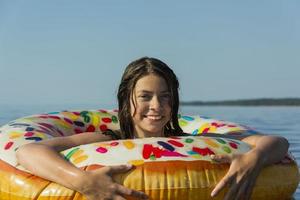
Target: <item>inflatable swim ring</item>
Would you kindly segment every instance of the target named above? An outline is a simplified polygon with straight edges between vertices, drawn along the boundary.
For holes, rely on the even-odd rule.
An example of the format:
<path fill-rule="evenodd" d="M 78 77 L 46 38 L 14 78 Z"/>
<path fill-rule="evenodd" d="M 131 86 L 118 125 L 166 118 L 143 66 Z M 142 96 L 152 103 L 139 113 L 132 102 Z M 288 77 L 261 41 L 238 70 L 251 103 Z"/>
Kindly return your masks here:
<path fill-rule="evenodd" d="M 229 164 L 219 164 L 211 162 L 209 154 L 222 154 L 245 153 L 252 148 L 248 145 L 240 141 L 217 137 L 205 137 L 199 136 L 195 137 L 192 135 L 204 135 L 209 132 L 227 134 L 255 134 L 254 130 L 248 127 L 228 122 L 197 116 L 183 116 L 179 116 L 179 122 L 184 131 L 191 134 L 191 136 L 183 137 L 157 138 L 149 138 L 129 140 L 118 140 L 95 143 L 76 147 L 60 152 L 64 157 L 75 165 L 85 170 L 93 170 L 106 165 L 114 165 L 130 163 L 137 167 L 126 174 L 114 176 L 116 181 L 130 188 L 146 192 L 152 200 L 187 200 L 210 199 L 210 193 L 219 180 L 223 177 L 228 169 Z M 95 110 L 87 111 L 71 111 L 55 112 L 30 116 L 15 120 L 5 125 L 0 128 L 0 193 L 1 199 L 25 200 L 34 199 L 42 200 L 55 199 L 79 200 L 85 198 L 79 193 L 71 190 L 53 182 L 34 176 L 17 164 L 15 157 L 15 151 L 21 145 L 54 137 L 59 137 L 87 132 L 104 131 L 108 129 L 115 130 L 119 129 L 117 111 Z M 299 182 L 299 172 L 295 160 L 289 158 L 289 162 L 275 164 L 263 169 L 256 183 L 253 194 L 252 199 L 290 199 L 296 189 Z M 222 199 L 226 191 L 224 191 L 213 199 Z M 276 179 L 273 178 L 276 173 Z"/>

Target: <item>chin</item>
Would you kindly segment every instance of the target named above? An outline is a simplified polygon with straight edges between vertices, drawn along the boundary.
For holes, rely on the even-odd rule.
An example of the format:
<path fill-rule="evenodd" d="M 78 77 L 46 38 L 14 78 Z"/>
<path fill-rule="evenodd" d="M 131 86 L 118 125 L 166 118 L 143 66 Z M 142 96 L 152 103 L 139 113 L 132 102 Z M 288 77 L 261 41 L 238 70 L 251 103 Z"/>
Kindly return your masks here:
<path fill-rule="evenodd" d="M 161 130 L 152 129 L 148 129 L 148 131 L 146 128 L 147 135 L 146 133 L 147 137 L 160 137 L 163 135 L 160 134 Z"/>

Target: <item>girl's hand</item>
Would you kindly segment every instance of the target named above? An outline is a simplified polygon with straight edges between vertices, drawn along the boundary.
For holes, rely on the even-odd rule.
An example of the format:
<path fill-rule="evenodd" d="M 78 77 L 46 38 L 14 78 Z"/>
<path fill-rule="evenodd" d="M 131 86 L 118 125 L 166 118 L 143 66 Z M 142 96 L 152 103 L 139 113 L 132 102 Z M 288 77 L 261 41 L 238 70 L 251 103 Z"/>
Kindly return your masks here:
<path fill-rule="evenodd" d="M 113 181 L 112 176 L 113 174 L 122 173 L 126 172 L 133 167 L 130 165 L 120 165 L 118 166 L 109 166 L 103 167 L 99 169 L 91 171 L 84 171 L 81 179 L 78 183 L 74 183 L 80 193 L 81 193 L 89 200 L 125 200 L 124 195 L 128 195 L 134 197 L 138 199 L 149 199 L 145 193 L 127 188 Z"/>
<path fill-rule="evenodd" d="M 262 157 L 256 151 L 252 150 L 244 154 L 238 154 L 230 156 L 224 155 L 212 156 L 212 160 L 216 162 L 225 163 L 231 163 L 229 169 L 227 173 L 215 187 L 211 194 L 212 197 L 216 196 L 224 187 L 228 186 L 228 191 L 225 196 L 224 200 L 246 200 L 250 199 L 253 188 L 255 184 L 256 179 L 259 173 L 263 166 L 262 161 L 261 163 L 259 159 Z"/>

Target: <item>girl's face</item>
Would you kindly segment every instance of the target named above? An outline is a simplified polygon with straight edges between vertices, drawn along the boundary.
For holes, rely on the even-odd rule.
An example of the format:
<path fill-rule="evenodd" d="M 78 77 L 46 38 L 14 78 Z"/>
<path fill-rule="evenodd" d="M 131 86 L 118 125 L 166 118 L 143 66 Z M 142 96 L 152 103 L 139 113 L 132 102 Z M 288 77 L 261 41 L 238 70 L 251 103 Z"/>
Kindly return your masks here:
<path fill-rule="evenodd" d="M 165 80 L 159 76 L 153 74 L 149 74 L 139 79 L 136 83 L 130 103 L 131 115 L 133 120 L 133 124 L 135 133 L 135 137 L 155 137 L 164 136 L 164 127 L 171 118 L 171 109 L 170 102 L 171 102 L 169 90 Z"/>

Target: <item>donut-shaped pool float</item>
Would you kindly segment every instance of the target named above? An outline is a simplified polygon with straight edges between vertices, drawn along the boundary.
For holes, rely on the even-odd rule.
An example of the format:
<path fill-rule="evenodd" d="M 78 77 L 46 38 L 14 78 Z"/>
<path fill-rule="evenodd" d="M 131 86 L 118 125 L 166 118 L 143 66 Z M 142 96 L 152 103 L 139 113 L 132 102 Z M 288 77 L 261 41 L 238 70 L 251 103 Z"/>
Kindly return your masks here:
<path fill-rule="evenodd" d="M 256 131 L 248 127 L 229 122 L 207 118 L 208 117 L 179 115 L 179 123 L 184 132 L 192 134 L 190 136 L 159 138 L 149 138 L 128 140 L 115 140 L 78 146 L 61 152 L 65 159 L 84 170 L 93 170 L 104 166 L 130 163 L 136 167 L 125 174 L 113 176 L 115 181 L 133 189 L 147 193 L 152 200 L 186 200 L 211 199 L 210 194 L 212 190 L 218 182 L 227 172 L 230 164 L 219 164 L 211 161 L 210 155 L 245 153 L 253 147 L 241 141 L 219 137 L 205 137 L 205 133 L 236 134 L 255 134 Z M 29 143 L 55 137 L 59 137 L 88 132 L 100 132 L 119 129 L 117 111 L 99 110 L 86 110 L 82 111 L 65 111 L 34 115 L 18 119 L 0 127 L 0 199 L 15 200 L 27 200 L 31 199 L 44 200 L 76 200 L 85 199 L 81 194 L 55 183 L 30 174 L 16 162 L 15 152 L 19 146 Z M 299 173 L 297 165 L 294 159 L 289 158 L 287 162 L 281 162 L 264 168 L 258 178 L 253 192 L 252 199 L 287 199 L 291 198 L 296 189 L 299 182 Z M 223 199 L 225 190 L 213 199 Z"/>

